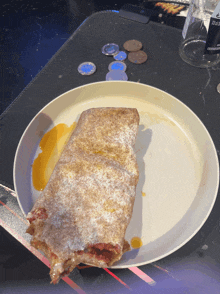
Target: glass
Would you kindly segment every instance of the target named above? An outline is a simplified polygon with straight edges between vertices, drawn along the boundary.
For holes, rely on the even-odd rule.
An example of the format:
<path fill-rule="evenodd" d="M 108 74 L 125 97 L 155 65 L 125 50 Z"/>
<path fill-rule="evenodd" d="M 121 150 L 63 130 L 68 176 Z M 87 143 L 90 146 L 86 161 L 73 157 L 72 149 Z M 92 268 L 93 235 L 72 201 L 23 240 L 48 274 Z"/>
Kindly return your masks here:
<path fill-rule="evenodd" d="M 213 12 L 213 6 L 217 6 L 217 1 L 199 0 L 191 0 L 188 13 L 187 15 L 182 33 L 182 40 L 179 49 L 179 53 L 181 58 L 187 63 L 193 66 L 200 67 L 204 68 L 213 66 L 220 62 L 220 54 L 204 54 L 204 53 L 209 26 L 211 16 Z"/>

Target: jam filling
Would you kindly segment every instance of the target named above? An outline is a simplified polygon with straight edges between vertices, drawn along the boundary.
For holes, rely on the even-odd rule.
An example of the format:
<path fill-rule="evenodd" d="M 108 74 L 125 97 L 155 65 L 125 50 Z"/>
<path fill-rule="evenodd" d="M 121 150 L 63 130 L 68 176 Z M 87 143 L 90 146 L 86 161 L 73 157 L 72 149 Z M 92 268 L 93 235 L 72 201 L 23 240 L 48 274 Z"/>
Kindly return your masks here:
<path fill-rule="evenodd" d="M 32 217 L 26 219 L 31 223 L 35 220 L 37 219 L 41 219 L 43 220 L 47 219 L 48 215 L 45 208 L 38 208 L 32 212 Z"/>
<path fill-rule="evenodd" d="M 49 259 L 51 264 L 51 271 L 50 271 L 52 283 L 56 284 L 63 277 L 69 274 L 73 269 L 72 260 L 68 259 L 64 262 L 63 267 L 63 272 L 59 272 L 53 271 L 54 266 L 58 263 L 60 263 L 60 261 L 57 255 L 52 252 L 48 245 L 44 242 L 43 242 L 36 239 L 32 240 L 31 245 L 38 249 L 42 250 L 45 253 Z M 120 253 L 120 246 L 118 245 L 114 246 L 110 244 L 100 243 L 96 243 L 98 244 L 89 245 L 87 249 L 85 251 L 81 250 L 74 252 L 78 255 L 88 254 L 89 256 L 93 257 L 95 256 L 97 260 L 101 260 L 107 263 L 108 264 L 116 255 Z"/>
<path fill-rule="evenodd" d="M 111 261 L 114 256 L 120 253 L 120 246 L 118 245 L 114 246 L 110 244 L 102 243 L 96 243 L 98 244 L 90 245 L 88 247 L 88 253 L 90 257 L 94 256 L 98 259 L 96 260 L 102 260 L 108 263 Z"/>
<path fill-rule="evenodd" d="M 81 250 L 74 252 L 78 255 L 88 254 L 89 256 L 94 257 L 98 260 L 102 260 L 107 264 L 111 262 L 121 251 L 120 245 L 113 246 L 112 244 L 100 243 L 96 243 L 88 246 L 86 250 Z M 31 241 L 31 245 L 38 249 L 42 250 L 48 257 L 51 263 L 51 268 L 53 268 L 55 264 L 60 262 L 58 256 L 52 252 L 46 243 L 35 239 Z M 34 236 L 34 230 L 35 230 L 33 221 L 37 219 L 44 220 L 48 218 L 47 212 L 45 208 L 38 208 L 32 212 L 31 217 L 27 218 L 30 223 L 30 225 L 26 232 Z M 53 283 L 57 283 L 61 277 L 69 274 L 72 269 L 71 263 L 72 263 L 70 258 L 64 262 L 64 271 L 58 275 L 54 273 L 52 280 Z"/>

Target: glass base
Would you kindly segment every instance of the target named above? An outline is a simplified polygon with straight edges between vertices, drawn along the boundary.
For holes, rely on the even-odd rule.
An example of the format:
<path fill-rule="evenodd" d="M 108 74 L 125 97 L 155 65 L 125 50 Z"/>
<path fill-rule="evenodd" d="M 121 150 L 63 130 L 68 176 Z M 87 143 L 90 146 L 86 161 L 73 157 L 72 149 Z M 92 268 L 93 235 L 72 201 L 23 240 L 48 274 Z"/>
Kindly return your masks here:
<path fill-rule="evenodd" d="M 204 52 L 206 41 L 199 39 L 188 39 L 181 43 L 179 50 L 180 57 L 187 63 L 193 66 L 204 68 L 213 66 L 220 62 L 220 54 L 208 55 L 210 54 L 204 54 Z"/>

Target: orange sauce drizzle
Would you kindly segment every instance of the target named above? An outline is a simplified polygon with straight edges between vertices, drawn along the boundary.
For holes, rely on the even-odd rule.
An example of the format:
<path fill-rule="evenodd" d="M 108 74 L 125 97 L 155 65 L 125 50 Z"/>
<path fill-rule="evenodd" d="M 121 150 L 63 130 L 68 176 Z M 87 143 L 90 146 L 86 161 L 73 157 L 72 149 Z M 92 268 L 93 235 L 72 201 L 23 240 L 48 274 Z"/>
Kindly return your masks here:
<path fill-rule="evenodd" d="M 41 140 L 39 146 L 42 151 L 37 157 L 34 161 L 32 167 L 32 179 L 33 185 L 36 190 L 40 191 L 44 190 L 45 187 L 59 158 L 60 155 L 72 132 L 76 126 L 76 121 L 69 128 L 64 122 L 57 125 L 44 135 Z"/>
<path fill-rule="evenodd" d="M 142 238 L 137 237 L 133 237 L 131 240 L 131 247 L 135 249 L 140 248 L 143 244 L 142 240 L 140 239 Z"/>

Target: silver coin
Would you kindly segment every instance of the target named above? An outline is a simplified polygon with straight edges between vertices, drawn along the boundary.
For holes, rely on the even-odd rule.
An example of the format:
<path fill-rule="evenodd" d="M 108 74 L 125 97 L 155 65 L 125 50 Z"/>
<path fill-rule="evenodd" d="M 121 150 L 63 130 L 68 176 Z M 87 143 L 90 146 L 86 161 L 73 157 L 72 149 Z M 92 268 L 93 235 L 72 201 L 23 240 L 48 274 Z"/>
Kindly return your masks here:
<path fill-rule="evenodd" d="M 220 82 L 217 86 L 217 92 L 220 93 Z"/>
<path fill-rule="evenodd" d="M 126 81 L 128 80 L 128 76 L 127 75 L 124 71 L 118 70 L 113 70 L 109 72 L 108 72 L 106 76 L 106 80 L 108 81 L 117 80 L 122 80 Z"/>
<path fill-rule="evenodd" d="M 78 72 L 83 75 L 89 75 L 93 74 L 96 70 L 96 67 L 94 63 L 90 62 L 83 62 L 85 63 L 81 63 L 78 67 Z"/>
<path fill-rule="evenodd" d="M 109 71 L 116 70 L 120 70 L 125 72 L 127 67 L 126 64 L 120 61 L 114 61 L 110 63 L 108 67 Z"/>
<path fill-rule="evenodd" d="M 123 51 L 119 51 L 119 53 L 118 54 L 113 56 L 114 59 L 120 61 L 122 61 L 126 59 L 127 58 L 127 54 Z"/>
<path fill-rule="evenodd" d="M 113 43 L 111 43 L 104 45 L 102 48 L 102 53 L 106 55 L 114 55 L 118 54 L 119 50 L 119 46 L 118 45 Z"/>

